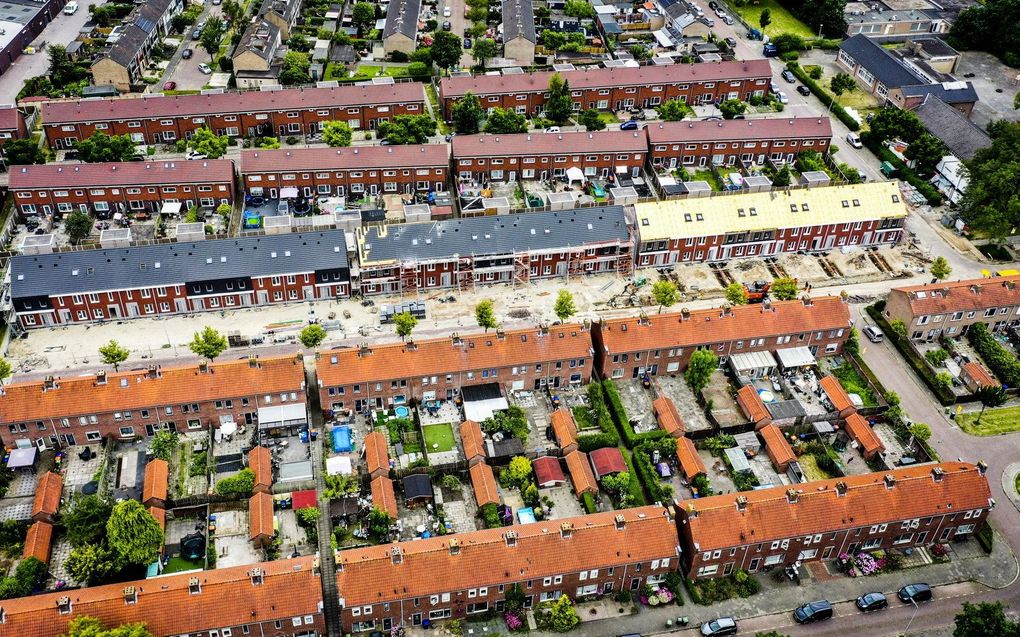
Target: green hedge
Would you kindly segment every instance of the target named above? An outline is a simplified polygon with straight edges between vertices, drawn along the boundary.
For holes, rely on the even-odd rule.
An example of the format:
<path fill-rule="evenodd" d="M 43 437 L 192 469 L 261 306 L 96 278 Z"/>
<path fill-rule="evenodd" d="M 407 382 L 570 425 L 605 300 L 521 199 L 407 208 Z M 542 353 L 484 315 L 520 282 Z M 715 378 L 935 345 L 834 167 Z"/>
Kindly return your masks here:
<path fill-rule="evenodd" d="M 572 410 L 579 427 L 582 423 L 597 425 L 601 432 L 590 434 L 578 434 L 578 442 L 579 448 L 586 453 L 599 448 L 619 446 L 619 433 L 606 406 L 602 384 L 594 381 L 588 388 L 588 407 L 577 406 Z"/>
<path fill-rule="evenodd" d="M 985 552 L 989 554 L 992 552 L 994 535 L 993 531 L 990 525 L 987 522 L 976 535 L 977 540 Z"/>
<path fill-rule="evenodd" d="M 657 450 L 664 461 L 676 453 L 676 440 L 671 437 L 667 439 L 652 441 L 647 441 L 635 447 L 633 451 L 633 464 L 650 500 L 664 503 L 668 503 L 673 494 L 671 485 L 663 483 L 656 472 L 651 460 L 653 452 Z"/>
<path fill-rule="evenodd" d="M 594 498 L 591 493 L 585 492 L 582 497 L 582 503 L 586 513 L 591 514 L 598 512 L 597 506 Z"/>
<path fill-rule="evenodd" d="M 635 470 L 634 463 L 629 453 L 623 452 L 622 454 L 628 467 L 629 477 L 628 491 L 630 496 L 630 507 L 645 506 L 647 502 L 641 482 Z"/>
<path fill-rule="evenodd" d="M 967 336 L 968 340 L 983 360 L 991 369 L 994 374 L 1005 384 L 1012 387 L 1020 386 L 1020 364 L 1014 355 L 1002 346 L 995 338 L 984 323 L 975 323 L 968 329 Z"/>
<path fill-rule="evenodd" d="M 792 61 L 787 63 L 787 68 L 819 98 L 826 106 L 831 108 L 832 113 L 852 131 L 858 131 L 861 125 L 852 117 L 846 111 L 837 101 L 803 70 L 797 62 Z"/>
<path fill-rule="evenodd" d="M 902 338 L 893 331 L 889 323 L 882 314 L 877 303 L 866 307 L 867 312 L 885 334 L 885 338 L 892 342 L 900 353 L 923 380 L 942 405 L 946 406 L 956 404 L 956 398 L 953 393 L 937 383 L 935 379 L 935 374 L 927 363 L 911 344 L 908 338 Z"/>
<path fill-rule="evenodd" d="M 833 39 L 819 38 L 808 41 L 808 45 L 813 49 L 834 50 L 838 49 L 843 40 L 841 39 Z"/>
<path fill-rule="evenodd" d="M 639 434 L 634 431 L 628 418 L 620 396 L 614 382 L 607 378 L 603 383 L 603 391 L 609 412 L 615 422 L 622 440 L 627 448 L 631 449 L 642 442 L 661 439 L 669 435 L 664 431 L 659 429 Z"/>
<path fill-rule="evenodd" d="M 863 140 L 868 148 L 881 160 L 891 163 L 899 172 L 903 179 L 916 188 L 926 199 L 930 205 L 941 205 L 944 200 L 943 195 L 931 184 L 919 176 L 909 167 L 885 146 L 870 139 L 865 135 Z"/>

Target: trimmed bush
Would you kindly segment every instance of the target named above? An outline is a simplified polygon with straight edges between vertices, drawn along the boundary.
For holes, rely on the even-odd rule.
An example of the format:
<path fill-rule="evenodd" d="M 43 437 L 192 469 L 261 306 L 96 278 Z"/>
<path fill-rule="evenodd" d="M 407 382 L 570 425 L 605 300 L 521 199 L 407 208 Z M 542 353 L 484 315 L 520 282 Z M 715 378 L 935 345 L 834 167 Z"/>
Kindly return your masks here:
<path fill-rule="evenodd" d="M 975 323 L 968 329 L 967 336 L 968 340 L 996 376 L 1006 385 L 1013 387 L 1020 386 L 1020 363 L 1015 356 L 1003 347 L 994 337 L 984 323 Z"/>
<path fill-rule="evenodd" d="M 853 118 L 846 111 L 839 103 L 814 80 L 810 78 L 800 65 L 794 61 L 787 62 L 787 68 L 803 83 L 836 115 L 838 119 L 842 122 L 852 131 L 858 131 L 861 125 Z"/>
<path fill-rule="evenodd" d="M 582 503 L 586 513 L 591 514 L 596 513 L 598 510 L 595 500 L 591 493 L 585 492 L 582 497 Z"/>
<path fill-rule="evenodd" d="M 614 382 L 607 378 L 603 383 L 603 391 L 608 409 L 618 429 L 625 446 L 630 449 L 644 441 L 658 440 L 668 435 L 665 431 L 659 429 L 639 434 L 634 431 L 630 423 L 620 396 Z"/>

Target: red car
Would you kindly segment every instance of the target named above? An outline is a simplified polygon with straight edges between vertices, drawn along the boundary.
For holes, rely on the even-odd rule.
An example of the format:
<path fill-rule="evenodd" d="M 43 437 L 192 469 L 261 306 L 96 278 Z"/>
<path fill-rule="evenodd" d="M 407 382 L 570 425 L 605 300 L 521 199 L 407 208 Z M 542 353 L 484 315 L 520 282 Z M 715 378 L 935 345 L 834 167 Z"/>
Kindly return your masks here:
<path fill-rule="evenodd" d="M 164 91 L 170 91 L 175 89 L 177 85 L 176 86 L 176 82 L 172 81 L 168 81 L 164 83 L 163 88 Z"/>

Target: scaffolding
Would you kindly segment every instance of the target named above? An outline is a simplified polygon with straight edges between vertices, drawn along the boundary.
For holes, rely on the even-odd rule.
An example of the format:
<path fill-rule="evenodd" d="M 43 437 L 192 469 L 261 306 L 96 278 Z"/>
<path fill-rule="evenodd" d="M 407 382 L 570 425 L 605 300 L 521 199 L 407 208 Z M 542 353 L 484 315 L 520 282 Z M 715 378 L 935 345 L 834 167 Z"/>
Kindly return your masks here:
<path fill-rule="evenodd" d="M 530 269 L 530 254 L 526 253 L 516 253 L 514 256 L 514 263 L 513 286 L 529 284 L 531 274 Z"/>
<path fill-rule="evenodd" d="M 455 274 L 456 280 L 456 286 L 458 290 L 463 291 L 473 289 L 474 285 L 474 266 L 472 257 L 458 257 Z"/>
<path fill-rule="evenodd" d="M 398 266 L 399 270 L 398 289 L 401 296 L 407 292 L 418 292 L 420 285 L 420 278 L 419 265 L 416 259 L 409 261 L 402 261 Z"/>

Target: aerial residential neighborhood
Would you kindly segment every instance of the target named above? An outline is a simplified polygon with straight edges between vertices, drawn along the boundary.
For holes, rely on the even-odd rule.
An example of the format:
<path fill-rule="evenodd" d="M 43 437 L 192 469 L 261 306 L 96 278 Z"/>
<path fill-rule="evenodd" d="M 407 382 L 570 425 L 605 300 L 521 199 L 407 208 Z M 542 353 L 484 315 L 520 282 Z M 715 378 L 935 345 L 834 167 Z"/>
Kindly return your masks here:
<path fill-rule="evenodd" d="M 152 0 L 136 3 L 4 0 L 0 13 L 0 637 L 473 637 L 519 633 L 592 637 L 1005 636 L 1020 634 L 1020 172 L 1020 11 L 1013 0 L 647 0 Z"/>

